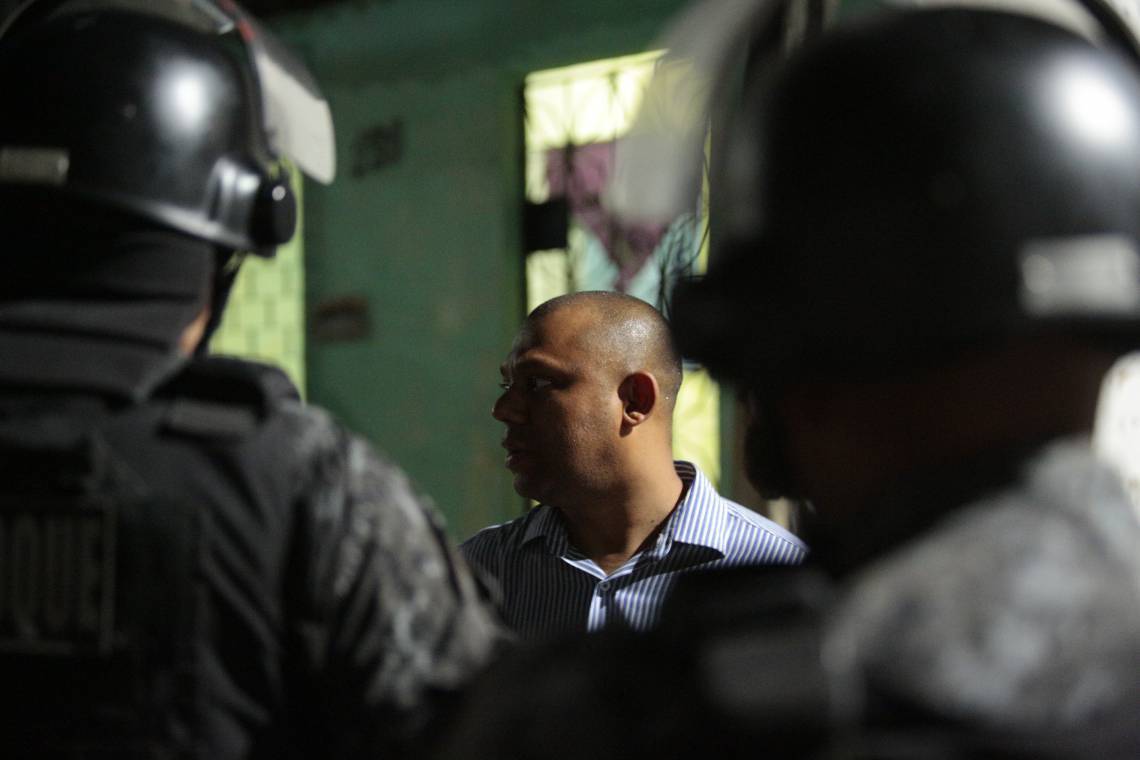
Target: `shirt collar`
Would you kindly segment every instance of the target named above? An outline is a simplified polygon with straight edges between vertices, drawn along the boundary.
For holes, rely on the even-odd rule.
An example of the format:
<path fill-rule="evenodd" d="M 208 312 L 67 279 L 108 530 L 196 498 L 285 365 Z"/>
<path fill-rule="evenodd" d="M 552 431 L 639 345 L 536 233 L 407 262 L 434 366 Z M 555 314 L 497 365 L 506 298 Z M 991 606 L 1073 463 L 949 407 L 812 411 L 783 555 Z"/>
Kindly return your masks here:
<path fill-rule="evenodd" d="M 687 489 L 684 498 L 670 516 L 655 548 L 664 553 L 668 551 L 674 541 L 711 548 L 724 556 L 727 548 L 727 535 L 726 531 L 727 513 L 718 494 L 700 470 L 691 462 L 676 460 L 673 467 Z M 547 551 L 556 556 L 565 555 L 570 549 L 565 525 L 557 508 L 542 504 L 537 506 L 523 533 L 521 544 L 540 538 L 545 540 Z"/>
<path fill-rule="evenodd" d="M 549 553 L 558 556 L 566 554 L 569 548 L 568 536 L 561 515 L 557 509 L 547 504 L 541 504 L 534 508 L 534 512 L 527 524 L 521 539 L 523 545 L 540 538 L 545 540 L 546 548 Z"/>
<path fill-rule="evenodd" d="M 726 528 L 727 522 L 727 512 L 719 495 L 704 475 L 692 463 L 685 461 L 675 461 L 674 466 L 677 473 L 687 487 L 685 496 L 669 518 L 669 524 L 663 532 L 663 538 L 667 545 L 661 548 L 667 549 L 672 540 L 710 548 L 724 555 L 727 549 L 728 540 Z"/>

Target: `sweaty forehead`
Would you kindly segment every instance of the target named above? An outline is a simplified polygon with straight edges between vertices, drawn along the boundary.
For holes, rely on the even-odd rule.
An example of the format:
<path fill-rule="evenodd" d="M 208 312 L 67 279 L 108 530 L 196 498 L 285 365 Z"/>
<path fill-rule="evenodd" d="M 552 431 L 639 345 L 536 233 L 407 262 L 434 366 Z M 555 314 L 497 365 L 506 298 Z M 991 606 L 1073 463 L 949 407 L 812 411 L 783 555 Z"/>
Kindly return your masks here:
<path fill-rule="evenodd" d="M 570 364 L 593 363 L 608 353 L 607 347 L 600 345 L 597 339 L 598 325 L 596 316 L 591 309 L 580 306 L 566 306 L 536 318 L 528 317 L 517 334 L 507 361 L 513 362 L 527 356 L 543 357 Z"/>

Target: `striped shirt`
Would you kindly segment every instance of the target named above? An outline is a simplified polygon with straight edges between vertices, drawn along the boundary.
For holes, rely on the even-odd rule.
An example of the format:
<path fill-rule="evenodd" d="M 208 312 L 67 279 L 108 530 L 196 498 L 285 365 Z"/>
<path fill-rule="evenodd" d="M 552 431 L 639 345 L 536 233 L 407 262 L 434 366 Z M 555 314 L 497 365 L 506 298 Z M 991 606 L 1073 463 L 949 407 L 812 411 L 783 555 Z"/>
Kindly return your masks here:
<path fill-rule="evenodd" d="M 515 520 L 482 530 L 460 545 L 464 557 L 497 580 L 502 594 L 502 614 L 508 624 L 526 639 L 539 639 L 575 632 L 596 631 L 608 626 L 624 626 L 643 631 L 656 624 L 665 597 L 679 575 L 692 571 L 747 564 L 798 565 L 808 552 L 803 542 L 781 526 L 740 505 L 720 496 L 700 471 L 690 462 L 676 461 L 675 470 L 687 487 L 685 496 L 663 525 L 654 545 L 637 553 L 608 577 L 600 567 L 570 544 L 562 517 L 556 508 L 542 504 Z"/>

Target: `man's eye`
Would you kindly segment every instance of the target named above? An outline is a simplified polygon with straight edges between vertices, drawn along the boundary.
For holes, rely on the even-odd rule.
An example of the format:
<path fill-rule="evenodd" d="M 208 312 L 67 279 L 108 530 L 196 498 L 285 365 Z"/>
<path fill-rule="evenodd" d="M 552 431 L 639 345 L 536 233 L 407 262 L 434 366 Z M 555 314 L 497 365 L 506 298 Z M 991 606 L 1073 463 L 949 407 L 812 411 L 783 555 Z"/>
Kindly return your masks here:
<path fill-rule="evenodd" d="M 512 383 L 505 381 L 499 381 L 498 386 L 504 391 L 508 391 L 512 388 Z"/>
<path fill-rule="evenodd" d="M 527 382 L 527 390 L 540 390 L 549 386 L 553 383 L 551 380 L 544 378 L 533 377 L 535 378 L 529 378 Z"/>

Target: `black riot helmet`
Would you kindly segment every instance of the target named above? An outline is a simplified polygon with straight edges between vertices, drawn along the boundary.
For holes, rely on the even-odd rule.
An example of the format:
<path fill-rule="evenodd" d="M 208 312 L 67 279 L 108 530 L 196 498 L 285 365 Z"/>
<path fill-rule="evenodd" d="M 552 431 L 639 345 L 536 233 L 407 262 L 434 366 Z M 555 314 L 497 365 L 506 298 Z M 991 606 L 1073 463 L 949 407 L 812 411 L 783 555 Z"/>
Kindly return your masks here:
<path fill-rule="evenodd" d="M 715 237 L 706 278 L 676 288 L 672 316 L 682 350 L 720 375 L 770 390 L 801 379 L 870 377 L 940 359 L 960 350 L 1043 333 L 1082 336 L 1123 346 L 1140 340 L 1140 79 L 1132 49 L 1088 39 L 1069 27 L 1020 13 L 972 7 L 880 10 L 829 29 L 773 68 L 751 70 L 722 142 L 713 144 L 712 200 L 729 221 Z"/>
<path fill-rule="evenodd" d="M 0 123 L 0 200 L 9 205 L 39 197 L 102 207 L 229 249 L 270 255 L 294 234 L 296 209 L 288 175 L 278 163 L 285 156 L 317 180 L 329 182 L 334 174 L 334 146 L 330 112 L 308 72 L 232 0 L 31 0 L 0 30 L 0 89 L 5 107 Z"/>

